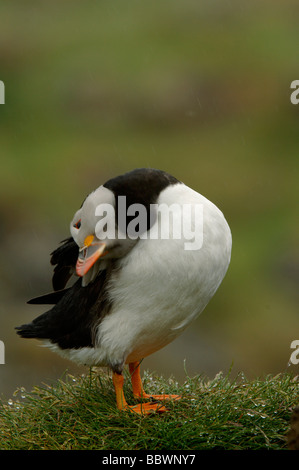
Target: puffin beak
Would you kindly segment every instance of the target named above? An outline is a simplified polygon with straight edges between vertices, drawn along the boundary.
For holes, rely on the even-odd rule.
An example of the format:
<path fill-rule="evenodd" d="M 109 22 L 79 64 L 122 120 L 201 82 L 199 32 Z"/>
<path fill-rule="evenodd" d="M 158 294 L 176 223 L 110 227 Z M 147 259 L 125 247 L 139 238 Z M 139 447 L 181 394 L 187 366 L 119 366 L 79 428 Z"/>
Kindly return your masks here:
<path fill-rule="evenodd" d="M 102 242 L 94 241 L 94 236 L 90 235 L 91 236 L 86 237 L 84 241 L 84 246 L 79 250 L 79 254 L 76 265 L 76 274 L 81 277 L 83 277 L 101 256 L 105 256 L 103 255 L 107 253 L 103 251 L 105 250 L 106 244 Z"/>

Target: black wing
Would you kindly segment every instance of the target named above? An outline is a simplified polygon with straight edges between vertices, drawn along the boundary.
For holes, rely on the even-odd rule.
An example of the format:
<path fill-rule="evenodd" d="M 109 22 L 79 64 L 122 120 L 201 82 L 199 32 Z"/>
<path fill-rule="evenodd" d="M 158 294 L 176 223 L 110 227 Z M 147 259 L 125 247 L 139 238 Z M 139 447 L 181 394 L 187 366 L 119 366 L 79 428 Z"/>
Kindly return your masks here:
<path fill-rule="evenodd" d="M 52 280 L 52 284 L 55 291 L 63 289 L 75 270 L 75 267 L 79 252 L 79 248 L 78 246 L 72 237 L 71 237 L 61 242 L 63 244 L 51 253 L 51 264 L 55 265 L 54 272 Z"/>
<path fill-rule="evenodd" d="M 55 304 L 59 302 L 59 301 L 65 294 L 70 288 L 59 290 L 52 292 L 48 293 L 29 300 L 29 301 L 26 302 L 29 304 L 40 304 L 38 305 L 44 304 L 42 305 L 49 304 Z"/>
<path fill-rule="evenodd" d="M 51 264 L 55 266 L 52 281 L 54 292 L 48 293 L 29 300 L 27 303 L 32 304 L 55 304 L 64 296 L 68 289 L 63 289 L 75 271 L 75 267 L 78 256 L 79 249 L 72 237 L 62 241 L 59 247 L 51 253 L 51 258 L 50 260 Z"/>
<path fill-rule="evenodd" d="M 53 308 L 39 316 L 29 324 L 26 324 L 16 328 L 19 335 L 24 338 L 30 338 L 47 339 L 56 344 L 63 349 L 72 348 L 91 347 L 95 345 L 95 336 L 96 328 L 99 324 L 104 316 L 110 311 L 111 304 L 107 296 L 106 286 L 112 271 L 102 270 L 98 275 L 95 280 L 83 288 L 81 284 L 81 279 L 78 279 L 74 285 L 64 291 L 64 293 Z"/>

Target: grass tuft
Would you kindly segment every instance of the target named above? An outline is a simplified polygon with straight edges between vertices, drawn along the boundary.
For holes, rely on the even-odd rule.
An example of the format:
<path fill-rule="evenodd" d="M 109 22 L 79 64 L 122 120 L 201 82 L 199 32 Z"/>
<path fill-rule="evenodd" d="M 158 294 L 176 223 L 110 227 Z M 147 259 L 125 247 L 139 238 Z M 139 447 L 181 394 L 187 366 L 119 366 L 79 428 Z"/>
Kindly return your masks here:
<path fill-rule="evenodd" d="M 234 450 L 287 449 L 286 441 L 292 410 L 299 402 L 298 379 L 288 375 L 267 376 L 263 379 L 248 380 L 242 373 L 232 380 L 221 372 L 211 381 L 198 376 L 192 378 L 188 377 L 181 386 L 172 378 L 167 380 L 145 372 L 143 377 L 144 387 L 147 392 L 158 393 L 180 394 L 183 398 L 178 402 L 167 403 L 168 412 L 161 415 L 154 414 L 143 417 L 129 412 L 121 412 L 116 409 L 115 397 L 110 375 L 92 368 L 87 376 L 76 377 L 69 375 L 53 384 L 35 387 L 30 393 L 21 388 L 15 392 L 13 399 L 0 402 L 0 450 L 69 450 L 73 449 L 126 450 L 188 450 L 211 449 Z M 129 403 L 134 403 L 129 380 L 126 380 L 124 392 Z"/>

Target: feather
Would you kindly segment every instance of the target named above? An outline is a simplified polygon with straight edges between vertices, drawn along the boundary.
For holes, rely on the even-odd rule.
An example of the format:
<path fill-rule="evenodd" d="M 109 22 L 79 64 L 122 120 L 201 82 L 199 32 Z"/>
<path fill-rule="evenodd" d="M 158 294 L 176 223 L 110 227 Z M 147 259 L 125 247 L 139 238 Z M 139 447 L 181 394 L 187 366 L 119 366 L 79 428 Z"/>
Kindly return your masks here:
<path fill-rule="evenodd" d="M 75 267 L 79 252 L 79 248 L 75 241 L 71 237 L 67 239 L 62 241 L 63 244 L 51 253 L 51 259 L 50 261 L 52 265 L 55 265 L 54 272 L 52 279 L 52 283 L 54 291 L 58 291 L 64 288 L 68 281 L 71 277 L 75 271 Z"/>
<path fill-rule="evenodd" d="M 41 296 L 36 297 L 26 302 L 29 304 L 40 304 L 38 305 L 45 304 L 57 304 L 59 301 L 70 288 L 59 290 L 52 292 L 48 293 Z"/>

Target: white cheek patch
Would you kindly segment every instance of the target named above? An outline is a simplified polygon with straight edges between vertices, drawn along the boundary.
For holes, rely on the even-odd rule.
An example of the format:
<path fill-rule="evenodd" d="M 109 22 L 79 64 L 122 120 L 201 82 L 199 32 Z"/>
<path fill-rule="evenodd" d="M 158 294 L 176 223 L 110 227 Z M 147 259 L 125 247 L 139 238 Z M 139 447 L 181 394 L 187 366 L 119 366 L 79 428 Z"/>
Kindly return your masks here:
<path fill-rule="evenodd" d="M 78 246 L 81 247 L 84 245 L 84 241 L 87 236 L 95 234 L 101 239 L 102 232 L 101 231 L 101 220 L 103 217 L 103 213 L 104 209 L 109 209 L 108 218 L 103 225 L 107 225 L 107 221 L 109 218 L 109 226 L 111 231 L 111 227 L 115 228 L 115 217 L 114 213 L 115 203 L 115 197 L 113 192 L 101 185 L 86 198 L 81 208 L 76 213 L 72 221 L 70 228 L 71 234 Z M 73 226 L 81 219 L 81 225 L 79 229 Z"/>

